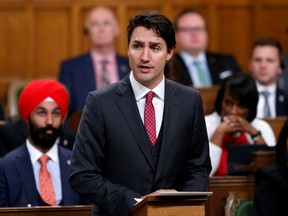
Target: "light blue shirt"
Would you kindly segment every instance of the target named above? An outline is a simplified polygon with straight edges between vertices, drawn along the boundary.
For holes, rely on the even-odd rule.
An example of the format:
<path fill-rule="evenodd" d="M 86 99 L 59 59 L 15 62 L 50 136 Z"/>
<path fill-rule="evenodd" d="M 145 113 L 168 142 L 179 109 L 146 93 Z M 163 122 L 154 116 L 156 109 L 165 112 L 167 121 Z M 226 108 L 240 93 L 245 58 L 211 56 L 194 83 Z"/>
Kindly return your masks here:
<path fill-rule="evenodd" d="M 180 51 L 179 54 L 182 58 L 188 70 L 190 77 L 193 82 L 193 86 L 197 88 L 198 87 L 203 87 L 202 82 L 201 84 L 200 78 L 198 74 L 197 69 L 194 65 L 193 62 L 195 61 L 199 62 L 199 64 L 203 72 L 207 78 L 207 79 L 210 84 L 211 87 L 212 85 L 212 80 L 209 69 L 207 65 L 207 60 L 204 52 L 200 53 L 196 58 L 193 57 L 187 53 L 182 51 Z"/>
<path fill-rule="evenodd" d="M 57 139 L 55 143 L 52 147 L 46 154 L 50 159 L 47 163 L 47 168 L 52 178 L 56 199 L 56 203 L 59 204 L 62 200 L 62 193 L 61 178 L 60 165 L 58 153 L 58 145 L 59 139 Z M 36 184 L 37 189 L 40 195 L 39 178 L 39 173 L 41 166 L 40 162 L 38 160 L 43 154 L 30 143 L 28 139 L 26 141 L 26 145 L 29 153 L 33 168 L 34 176 Z"/>

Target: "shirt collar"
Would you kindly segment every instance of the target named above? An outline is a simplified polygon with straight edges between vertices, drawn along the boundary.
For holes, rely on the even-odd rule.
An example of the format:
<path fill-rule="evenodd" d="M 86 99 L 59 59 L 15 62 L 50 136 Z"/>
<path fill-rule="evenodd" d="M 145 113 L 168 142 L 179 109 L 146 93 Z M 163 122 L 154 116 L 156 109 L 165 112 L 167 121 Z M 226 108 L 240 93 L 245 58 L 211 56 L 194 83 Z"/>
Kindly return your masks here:
<path fill-rule="evenodd" d="M 186 52 L 182 51 L 180 51 L 179 54 L 183 59 L 186 64 L 191 64 L 191 62 L 197 61 L 201 63 L 205 63 L 207 62 L 205 53 L 203 52 L 199 53 L 199 54 L 196 58 L 192 56 Z"/>
<path fill-rule="evenodd" d="M 26 142 L 26 144 L 28 151 L 29 152 L 32 164 L 37 162 L 36 161 L 44 154 L 36 148 L 30 143 L 29 139 L 27 139 Z M 49 150 L 49 151 L 45 153 L 50 159 L 56 163 L 57 163 L 59 159 L 58 154 L 58 149 L 59 137 L 54 144 Z"/>
<path fill-rule="evenodd" d="M 94 50 L 91 50 L 90 52 L 92 56 L 93 60 L 94 60 L 98 63 L 100 63 L 104 60 L 108 61 L 109 63 L 113 63 L 115 61 L 115 57 L 116 53 L 115 51 L 112 52 L 107 55 L 104 56 L 104 55 Z"/>
<path fill-rule="evenodd" d="M 264 90 L 269 92 L 272 93 L 276 91 L 276 84 L 271 84 L 273 85 L 267 86 L 262 85 L 257 81 L 256 80 L 256 84 L 258 92 L 260 92 L 264 91 Z"/>
<path fill-rule="evenodd" d="M 135 78 L 134 79 L 133 70 L 129 77 L 131 84 L 135 97 L 136 101 L 138 101 L 144 97 L 149 91 L 153 91 L 156 95 L 157 97 L 163 101 L 164 101 L 165 89 L 165 79 L 164 74 L 162 80 L 154 89 L 150 89 L 144 86 L 138 82 L 137 82 Z"/>

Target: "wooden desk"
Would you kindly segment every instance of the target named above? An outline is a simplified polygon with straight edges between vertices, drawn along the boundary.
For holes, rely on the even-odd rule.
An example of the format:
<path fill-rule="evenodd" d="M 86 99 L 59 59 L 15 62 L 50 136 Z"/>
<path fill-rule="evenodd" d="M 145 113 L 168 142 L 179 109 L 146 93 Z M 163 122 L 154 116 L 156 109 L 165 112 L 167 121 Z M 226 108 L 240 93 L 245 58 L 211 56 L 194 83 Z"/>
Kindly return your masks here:
<path fill-rule="evenodd" d="M 188 216 L 205 216 L 205 203 L 208 199 L 205 197 L 193 197 L 195 198 L 187 197 L 188 198 L 180 197 L 148 197 L 137 205 L 132 208 L 131 213 L 132 216 Z"/>
<path fill-rule="evenodd" d="M 88 205 L 80 205 L 78 206 L 57 206 L 53 207 L 49 206 L 33 207 L 10 207 L 0 208 L 0 215 L 11 216 L 52 216 L 50 215 L 57 216 L 90 216 L 92 206 Z"/>
<path fill-rule="evenodd" d="M 245 195 L 245 197 L 253 197 L 254 189 L 254 176 L 216 176 L 214 177 L 210 177 L 208 186 L 207 191 L 212 191 L 213 193 L 208 199 L 205 206 L 206 210 L 206 215 L 209 216 L 224 216 L 225 214 L 225 209 L 224 209 L 226 202 L 227 197 L 232 193 Z"/>

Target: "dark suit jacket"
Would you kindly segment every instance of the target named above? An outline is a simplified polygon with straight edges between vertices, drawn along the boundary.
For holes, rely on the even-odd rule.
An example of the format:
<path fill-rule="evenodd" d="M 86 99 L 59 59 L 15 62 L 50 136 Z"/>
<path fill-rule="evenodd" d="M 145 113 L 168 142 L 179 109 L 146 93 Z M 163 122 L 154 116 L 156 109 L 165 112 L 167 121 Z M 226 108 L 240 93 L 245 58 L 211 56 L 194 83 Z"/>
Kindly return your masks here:
<path fill-rule="evenodd" d="M 288 170 L 284 168 L 280 168 L 278 165 L 273 165 L 268 167 L 258 169 L 255 175 L 255 196 L 254 201 L 255 211 L 255 215 L 262 216 L 277 216 L 288 215 L 288 210 L 287 206 L 288 202 L 288 185 L 287 181 L 288 177 Z"/>
<path fill-rule="evenodd" d="M 66 86 L 70 94 L 70 111 L 81 111 L 84 106 L 86 98 L 89 92 L 97 89 L 95 80 L 95 76 L 91 54 L 87 53 L 78 57 L 67 60 L 61 63 L 60 71 L 59 76 L 59 81 Z M 127 58 L 117 54 L 116 59 L 118 66 L 119 78 L 121 79 L 125 76 L 130 72 L 130 68 L 129 63 Z"/>
<path fill-rule="evenodd" d="M 277 86 L 276 93 L 276 115 L 279 116 L 288 115 L 288 94 L 286 93 L 278 87 Z"/>
<path fill-rule="evenodd" d="M 221 85 L 224 79 L 230 76 L 234 73 L 240 72 L 240 68 L 237 63 L 234 57 L 230 55 L 216 54 L 217 53 L 206 52 L 206 57 L 213 85 Z M 179 54 L 175 54 L 165 67 L 165 76 L 169 79 L 173 80 L 184 85 L 193 86 L 193 81 L 190 76 L 187 68 L 183 60 Z"/>
<path fill-rule="evenodd" d="M 0 125 L 0 158 L 4 156 L 7 153 L 18 147 L 24 143 L 27 137 L 27 126 L 25 122 L 21 119 L 19 119 L 12 122 L 4 124 L 5 125 Z M 63 146 L 68 149 L 72 150 L 74 143 L 75 139 L 75 135 L 74 133 L 70 131 L 67 124 L 65 123 L 63 127 L 62 133 L 60 136 L 60 140 L 59 145 Z"/>
<path fill-rule="evenodd" d="M 76 137 L 71 160 L 71 172 L 70 183 L 75 191 L 89 198 L 94 203 L 93 210 L 93 215 L 113 215 L 126 216 L 136 202 L 133 198 L 137 198 L 159 189 L 169 189 L 173 188 L 180 191 L 204 191 L 206 186 L 211 168 L 209 153 L 209 147 L 201 99 L 199 92 L 169 80 L 165 80 L 165 100 L 161 140 L 159 144 L 158 165 L 153 164 L 155 158 L 140 116 L 130 82 L 129 75 L 121 81 L 106 88 L 92 92 L 88 96 Z"/>
<path fill-rule="evenodd" d="M 37 190 L 34 176 L 33 169 L 30 158 L 27 148 L 25 143 L 18 148 L 7 154 L 4 158 L 0 159 L 0 207 L 9 206 L 14 207 L 18 206 L 22 206 L 24 207 L 30 204 L 33 206 L 40 206 L 39 194 Z M 70 161 L 71 151 L 59 146 L 59 155 L 61 175 L 62 193 L 62 205 L 74 205 L 83 203 L 83 199 L 72 190 L 68 182 L 69 175 Z"/>

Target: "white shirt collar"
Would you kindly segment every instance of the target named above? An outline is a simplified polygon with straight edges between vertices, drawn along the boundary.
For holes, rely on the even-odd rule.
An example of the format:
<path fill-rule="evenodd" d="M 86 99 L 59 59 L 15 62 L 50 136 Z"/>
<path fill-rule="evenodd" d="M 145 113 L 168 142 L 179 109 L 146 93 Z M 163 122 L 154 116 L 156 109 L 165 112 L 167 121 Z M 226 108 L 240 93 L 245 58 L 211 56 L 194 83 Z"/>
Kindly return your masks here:
<path fill-rule="evenodd" d="M 270 92 L 272 95 L 276 90 L 277 85 L 275 84 L 269 85 L 271 86 L 267 86 L 261 85 L 257 80 L 256 83 L 257 89 L 259 93 L 265 90 L 266 91 Z"/>
<path fill-rule="evenodd" d="M 141 84 L 134 78 L 133 71 L 130 74 L 129 78 L 131 83 L 132 88 L 135 96 L 136 101 L 138 101 L 144 97 L 149 91 L 153 91 L 159 99 L 163 100 L 164 102 L 165 88 L 165 79 L 164 74 L 162 80 L 154 89 L 150 89 L 146 87 Z"/>
<path fill-rule="evenodd" d="M 29 139 L 27 139 L 26 142 L 26 144 L 28 151 L 29 152 L 32 164 L 37 162 L 36 161 L 44 154 L 36 148 L 30 143 Z M 54 144 L 50 149 L 49 151 L 45 153 L 45 154 L 49 156 L 50 159 L 56 163 L 57 163 L 59 159 L 58 154 L 58 149 L 59 137 Z"/>

